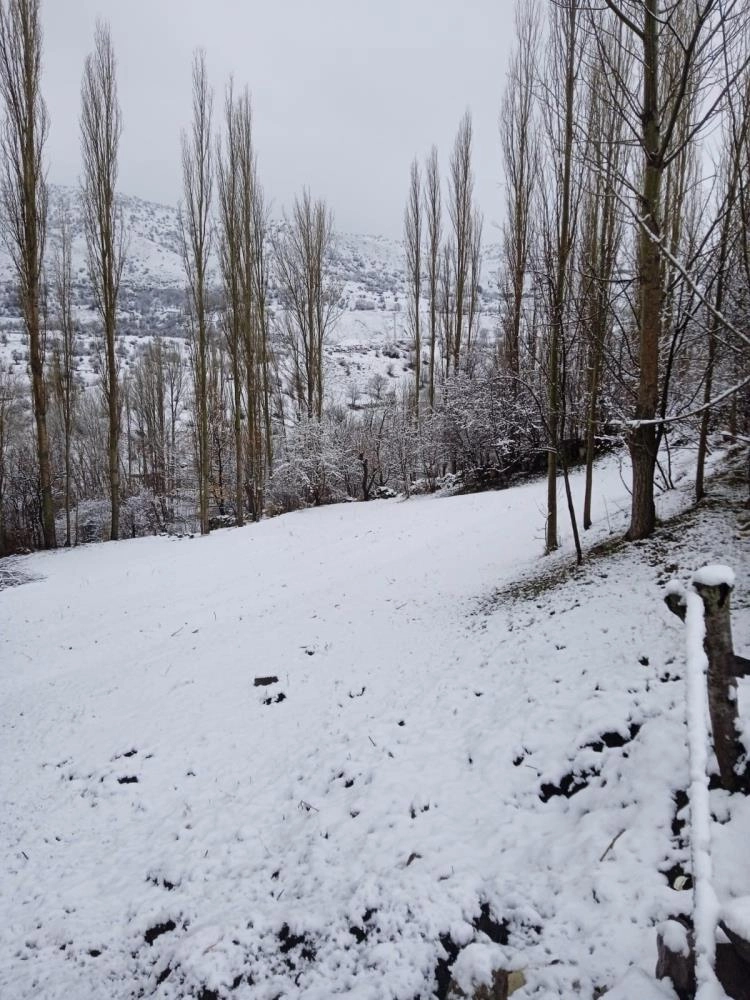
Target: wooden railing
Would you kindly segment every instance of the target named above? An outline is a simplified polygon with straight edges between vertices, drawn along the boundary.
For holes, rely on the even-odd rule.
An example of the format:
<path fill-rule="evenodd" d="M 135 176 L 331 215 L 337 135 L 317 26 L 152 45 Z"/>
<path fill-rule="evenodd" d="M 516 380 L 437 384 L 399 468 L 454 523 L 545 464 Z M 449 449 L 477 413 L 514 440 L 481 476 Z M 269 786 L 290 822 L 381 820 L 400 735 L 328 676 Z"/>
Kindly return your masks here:
<path fill-rule="evenodd" d="M 664 602 L 686 624 L 687 724 L 690 761 L 689 803 L 693 890 L 693 925 L 690 934 L 671 921 L 659 932 L 657 977 L 670 978 L 681 1000 L 716 1000 L 717 996 L 750 996 L 750 964 L 745 965 L 750 947 L 722 918 L 722 910 L 713 887 L 711 843 L 712 820 L 709 795 L 711 745 L 718 765 L 718 785 L 732 794 L 750 794 L 750 769 L 741 736 L 736 678 L 750 674 L 750 661 L 734 653 L 731 626 L 731 595 L 734 588 L 734 573 L 726 566 L 707 566 L 695 573 L 687 590 L 678 583 L 669 584 Z M 717 931 L 720 927 L 731 943 L 717 947 Z M 748 993 L 737 992 L 736 979 L 746 982 Z"/>

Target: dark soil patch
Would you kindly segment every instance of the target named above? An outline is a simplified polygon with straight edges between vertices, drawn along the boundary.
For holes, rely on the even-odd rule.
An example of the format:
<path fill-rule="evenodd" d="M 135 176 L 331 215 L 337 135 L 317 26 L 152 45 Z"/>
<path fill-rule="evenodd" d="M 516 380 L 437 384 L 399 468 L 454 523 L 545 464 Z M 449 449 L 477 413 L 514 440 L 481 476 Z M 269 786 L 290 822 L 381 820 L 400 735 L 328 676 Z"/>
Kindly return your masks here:
<path fill-rule="evenodd" d="M 350 926 L 349 930 L 359 945 L 367 940 L 371 929 L 370 925 L 373 917 L 377 912 L 377 908 L 368 908 L 361 917 L 361 925 L 354 925 Z"/>
<path fill-rule="evenodd" d="M 263 704 L 268 705 L 280 703 L 284 701 L 287 697 L 284 692 L 279 692 L 275 697 L 271 696 L 263 700 Z"/>
<path fill-rule="evenodd" d="M 435 969 L 435 977 L 436 985 L 434 996 L 441 1000 L 446 1000 L 451 980 L 451 970 L 461 950 L 461 946 L 455 942 L 449 934 L 440 935 L 439 942 L 444 954 L 438 958 Z M 489 903 L 485 902 L 481 904 L 479 914 L 473 919 L 472 924 L 477 932 L 485 935 L 495 944 L 506 945 L 509 940 L 509 925 L 506 920 L 498 921 L 492 913 Z"/>
<path fill-rule="evenodd" d="M 550 782 L 542 782 L 539 793 L 539 797 L 544 804 L 554 797 L 561 797 L 570 798 L 588 786 L 590 779 L 598 775 L 598 769 L 569 772 L 558 783 Z"/>
<path fill-rule="evenodd" d="M 157 986 L 161 984 L 168 979 L 172 972 L 171 966 L 167 965 L 163 971 L 157 976 L 156 982 Z"/>
<path fill-rule="evenodd" d="M 605 747 L 610 749 L 621 748 L 634 739 L 638 734 L 641 728 L 641 724 L 637 723 L 631 723 L 626 735 L 615 731 L 603 733 L 598 739 L 585 746 L 597 752 L 602 752 Z"/>
<path fill-rule="evenodd" d="M 474 919 L 473 924 L 475 928 L 478 932 L 486 934 L 493 943 L 507 946 L 509 938 L 509 923 L 504 919 L 499 922 L 494 918 L 489 905 L 487 902 L 481 904 L 479 916 Z"/>
<path fill-rule="evenodd" d="M 279 949 L 282 954 L 287 955 L 299 948 L 299 958 L 305 961 L 310 962 L 314 961 L 316 956 L 316 950 L 312 941 L 306 934 L 299 935 L 292 933 L 287 923 L 285 923 L 278 933 L 278 937 L 280 945 Z M 291 957 L 287 959 L 287 963 L 291 969 L 297 968 L 294 961 Z"/>
<path fill-rule="evenodd" d="M 157 938 L 176 929 L 176 923 L 171 919 L 163 923 L 157 924 L 150 928 L 145 933 L 144 938 L 147 944 L 152 945 Z"/>

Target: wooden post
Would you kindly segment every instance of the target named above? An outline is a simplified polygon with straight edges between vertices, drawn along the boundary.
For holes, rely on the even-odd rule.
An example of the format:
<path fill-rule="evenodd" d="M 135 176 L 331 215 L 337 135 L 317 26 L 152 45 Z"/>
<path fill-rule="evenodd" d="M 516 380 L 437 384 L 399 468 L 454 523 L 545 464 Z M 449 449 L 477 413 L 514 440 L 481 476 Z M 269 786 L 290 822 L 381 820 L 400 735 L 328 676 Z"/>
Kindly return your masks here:
<path fill-rule="evenodd" d="M 663 924 L 657 932 L 657 949 L 658 957 L 655 975 L 658 980 L 666 979 L 670 980 L 678 997 L 682 1000 L 688 1000 L 695 995 L 696 986 L 695 975 L 695 948 L 694 933 L 687 919 L 671 919 Z"/>
<path fill-rule="evenodd" d="M 667 590 L 664 599 L 665 603 L 671 612 L 677 616 L 684 624 L 686 616 L 686 611 L 685 594 L 680 585 Z M 750 676 L 750 659 L 746 658 L 735 653 L 734 656 L 734 669 L 733 671 L 735 678 Z"/>
<path fill-rule="evenodd" d="M 742 768 L 745 751 L 739 736 L 739 726 L 735 658 L 732 641 L 730 610 L 730 599 L 733 588 L 733 574 L 724 568 L 706 567 L 693 576 L 692 586 L 703 602 L 705 627 L 704 647 L 708 661 L 707 683 L 709 708 L 714 746 L 719 768 L 722 787 L 731 792 L 748 790 L 748 775 Z"/>

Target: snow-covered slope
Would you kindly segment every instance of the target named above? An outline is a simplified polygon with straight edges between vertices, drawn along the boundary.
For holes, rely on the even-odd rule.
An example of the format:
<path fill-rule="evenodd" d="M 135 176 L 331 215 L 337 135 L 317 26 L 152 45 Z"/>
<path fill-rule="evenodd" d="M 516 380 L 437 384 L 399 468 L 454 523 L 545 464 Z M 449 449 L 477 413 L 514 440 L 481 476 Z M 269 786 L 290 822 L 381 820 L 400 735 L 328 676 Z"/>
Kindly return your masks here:
<path fill-rule="evenodd" d="M 660 872 L 686 865 L 686 851 L 672 836 L 673 792 L 686 786 L 681 626 L 661 607 L 661 585 L 704 561 L 735 561 L 739 590 L 747 594 L 750 581 L 718 508 L 715 532 L 681 526 L 679 557 L 666 532 L 652 543 L 596 559 L 558 588 L 507 586 L 540 566 L 543 482 L 495 494 L 344 505 L 294 514 L 202 539 L 144 539 L 23 558 L 10 565 L 35 580 L 0 592 L 0 841 L 6 862 L 0 875 L 0 996 L 14 1000 L 176 998 L 415 1000 L 446 988 L 446 956 L 469 942 L 503 941 L 507 961 L 526 968 L 522 998 L 587 997 L 620 978 L 632 962 L 653 971 L 654 925 L 691 904 Z M 599 471 L 594 541 L 621 530 L 628 499 L 615 458 Z M 750 872 L 745 868 L 715 873 L 723 895 L 750 891 Z M 569 543 L 543 566 L 557 573 L 570 557 Z M 735 624 L 738 647 L 750 638 L 747 609 Z M 673 492 L 659 503 L 665 515 L 685 501 Z"/>
<path fill-rule="evenodd" d="M 136 291 L 182 290 L 185 282 L 178 208 L 122 194 L 120 200 L 125 240 L 125 263 L 122 286 L 125 293 Z M 331 262 L 332 274 L 343 287 L 346 305 L 353 310 L 388 309 L 404 295 L 404 257 L 401 243 L 381 236 L 349 234 L 338 234 Z M 47 252 L 51 254 L 56 240 L 61 209 L 68 210 L 73 238 L 73 271 L 84 286 L 86 282 L 86 248 L 78 190 L 52 184 L 49 189 L 49 203 Z M 5 246 L 0 241 L 0 283 L 14 282 L 14 274 L 11 259 Z M 216 252 L 212 256 L 212 277 L 218 281 Z M 277 230 L 284 223 L 272 222 L 272 229 Z"/>
<path fill-rule="evenodd" d="M 131 196 L 121 196 L 121 202 L 124 229 L 127 234 L 123 288 L 129 290 L 138 289 L 181 288 L 184 281 L 178 215 L 176 208 L 150 202 Z M 61 210 L 66 209 L 69 215 L 73 240 L 73 271 L 80 283 L 79 288 L 86 283 L 86 247 L 78 191 L 74 188 L 52 185 L 49 189 L 49 203 L 47 237 L 47 256 L 52 253 L 57 235 Z M 4 244 L 0 243 L 0 283 L 15 281 L 11 259 Z"/>
<path fill-rule="evenodd" d="M 326 346 L 326 392 L 331 401 L 354 404 L 368 396 L 376 398 L 403 379 L 410 378 L 404 255 L 401 242 L 380 236 L 338 233 L 330 263 L 332 276 L 340 288 L 343 310 Z M 182 345 L 187 334 L 184 287 L 185 283 L 178 209 L 122 194 L 121 199 L 126 248 L 120 298 L 118 335 L 125 368 L 132 363 L 144 342 L 157 334 Z M 84 231 L 77 189 L 52 185 L 50 189 L 47 254 L 50 260 L 56 242 L 61 208 L 66 207 L 72 223 L 75 314 L 81 334 L 76 355 L 77 370 L 85 381 L 94 381 L 99 327 L 88 277 Z M 0 366 L 23 377 L 28 368 L 28 350 L 20 319 L 14 271 L 8 251 L 0 240 Z M 486 247 L 480 328 L 486 336 L 494 336 L 498 313 L 497 246 Z M 277 290 L 272 276 L 269 292 L 272 312 L 278 310 Z M 218 270 L 214 253 L 210 272 L 212 284 L 218 289 Z M 382 384 L 374 394 L 372 378 L 377 377 Z M 50 324 L 55 328 L 55 310 L 51 303 Z M 277 229 L 284 224 L 276 219 L 271 228 Z"/>

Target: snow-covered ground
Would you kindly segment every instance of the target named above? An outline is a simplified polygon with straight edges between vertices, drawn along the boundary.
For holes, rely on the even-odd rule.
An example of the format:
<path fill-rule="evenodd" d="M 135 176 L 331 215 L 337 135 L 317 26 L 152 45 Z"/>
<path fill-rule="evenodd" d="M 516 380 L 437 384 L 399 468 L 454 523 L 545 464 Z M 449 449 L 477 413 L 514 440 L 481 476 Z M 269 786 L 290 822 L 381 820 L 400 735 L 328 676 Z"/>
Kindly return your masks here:
<path fill-rule="evenodd" d="M 684 629 L 662 604 L 663 584 L 708 562 L 730 562 L 737 572 L 736 647 L 744 652 L 750 640 L 747 551 L 729 501 L 665 528 L 650 542 L 599 553 L 571 575 L 569 541 L 553 559 L 542 558 L 544 482 L 499 493 L 344 505 L 297 513 L 201 539 L 155 538 L 35 555 L 7 564 L 33 581 L 0 592 L 0 904 L 0 996 L 9 1000 L 178 998 L 415 1000 L 445 989 L 445 956 L 474 940 L 477 963 L 493 938 L 527 980 L 517 997 L 591 997 L 619 980 L 644 985 L 655 964 L 655 925 L 691 906 L 691 892 L 672 888 L 666 875 L 687 867 L 689 852 L 673 831 L 675 793 L 689 785 L 685 736 Z M 750 893 L 750 862 L 738 856 L 729 870 L 726 849 L 750 821 L 750 807 L 712 793 L 717 844 L 714 883 L 721 902 Z M 629 503 L 616 456 L 599 468 L 591 545 L 622 533 Z M 659 501 L 665 518 L 687 504 L 687 480 Z"/>

